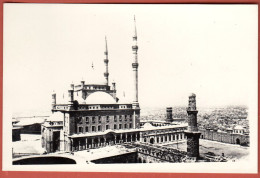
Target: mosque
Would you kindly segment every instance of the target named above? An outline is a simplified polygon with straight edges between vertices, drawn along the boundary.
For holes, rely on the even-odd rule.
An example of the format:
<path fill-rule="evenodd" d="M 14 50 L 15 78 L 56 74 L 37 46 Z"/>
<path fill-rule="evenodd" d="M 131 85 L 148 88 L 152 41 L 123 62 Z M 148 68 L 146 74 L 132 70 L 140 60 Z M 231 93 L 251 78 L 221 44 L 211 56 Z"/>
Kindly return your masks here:
<path fill-rule="evenodd" d="M 93 84 L 93 82 L 81 81 L 80 84 L 71 84 L 68 90 L 69 101 L 62 102 L 57 100 L 56 93 L 52 93 L 52 115 L 42 125 L 41 131 L 42 137 L 42 146 L 47 153 L 56 152 L 71 152 L 95 148 L 104 147 L 110 145 L 139 141 L 140 142 L 154 144 L 188 139 L 188 149 L 195 150 L 190 156 L 198 157 L 198 145 L 199 133 L 197 129 L 197 116 L 195 95 L 190 96 L 190 101 L 191 107 L 187 110 L 189 126 L 186 124 L 174 124 L 172 117 L 172 108 L 166 108 L 167 116 L 165 121 L 152 123 L 144 122 L 140 122 L 140 108 L 138 98 L 138 50 L 137 39 L 136 22 L 134 32 L 132 49 L 134 56 L 132 65 L 134 85 L 134 96 L 132 102 L 126 102 L 117 97 L 116 83 L 112 82 L 112 86 L 109 85 L 109 72 L 108 68 L 109 60 L 108 55 L 107 40 L 105 40 L 105 57 L 104 62 L 106 69 L 104 73 L 105 83 L 101 84 Z"/>

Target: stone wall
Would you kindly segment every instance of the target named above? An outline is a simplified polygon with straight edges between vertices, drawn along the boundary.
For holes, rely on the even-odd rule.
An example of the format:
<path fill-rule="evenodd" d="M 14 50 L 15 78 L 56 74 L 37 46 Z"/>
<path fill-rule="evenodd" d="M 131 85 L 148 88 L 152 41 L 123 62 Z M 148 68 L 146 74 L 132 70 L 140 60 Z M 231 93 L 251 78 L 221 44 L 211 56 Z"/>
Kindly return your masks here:
<path fill-rule="evenodd" d="M 249 137 L 248 135 L 238 134 L 233 133 L 219 132 L 211 130 L 200 130 L 201 134 L 200 138 L 203 139 L 205 139 L 215 141 L 226 143 L 235 144 L 245 145 L 249 144 Z"/>

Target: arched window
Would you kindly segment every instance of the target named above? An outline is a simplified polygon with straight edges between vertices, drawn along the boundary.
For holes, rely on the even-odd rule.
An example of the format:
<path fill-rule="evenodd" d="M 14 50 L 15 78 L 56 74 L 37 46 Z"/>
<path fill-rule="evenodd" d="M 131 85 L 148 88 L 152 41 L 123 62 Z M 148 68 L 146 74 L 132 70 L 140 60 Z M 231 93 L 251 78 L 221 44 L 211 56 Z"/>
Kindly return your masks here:
<path fill-rule="evenodd" d="M 78 133 L 82 133 L 83 131 L 83 127 L 78 127 Z"/>

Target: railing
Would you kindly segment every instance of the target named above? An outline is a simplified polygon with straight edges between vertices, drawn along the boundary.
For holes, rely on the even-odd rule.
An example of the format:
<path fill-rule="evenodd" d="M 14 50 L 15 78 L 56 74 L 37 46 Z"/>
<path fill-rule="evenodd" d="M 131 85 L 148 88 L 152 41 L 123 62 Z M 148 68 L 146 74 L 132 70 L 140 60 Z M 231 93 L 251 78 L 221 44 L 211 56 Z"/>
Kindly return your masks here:
<path fill-rule="evenodd" d="M 125 147 L 130 148 L 136 148 L 136 151 L 143 154 L 159 159 L 168 162 L 193 162 L 194 160 L 189 159 L 186 152 L 171 148 L 163 147 L 163 146 L 147 144 L 139 143 L 127 143 L 129 144 L 124 144 Z"/>

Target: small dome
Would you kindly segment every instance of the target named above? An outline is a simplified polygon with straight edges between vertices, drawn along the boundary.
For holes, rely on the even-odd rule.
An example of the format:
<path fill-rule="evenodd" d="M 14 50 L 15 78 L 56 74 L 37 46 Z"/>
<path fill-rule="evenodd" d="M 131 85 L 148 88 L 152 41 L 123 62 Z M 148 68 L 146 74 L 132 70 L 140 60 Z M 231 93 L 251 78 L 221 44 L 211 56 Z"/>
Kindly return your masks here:
<path fill-rule="evenodd" d="M 89 95 L 86 99 L 86 104 L 116 104 L 116 102 L 114 98 L 109 94 L 104 92 L 98 91 L 96 92 L 95 92 Z"/>
<path fill-rule="evenodd" d="M 145 129 L 151 129 L 155 127 L 150 124 L 152 123 L 145 123 L 143 127 Z"/>

